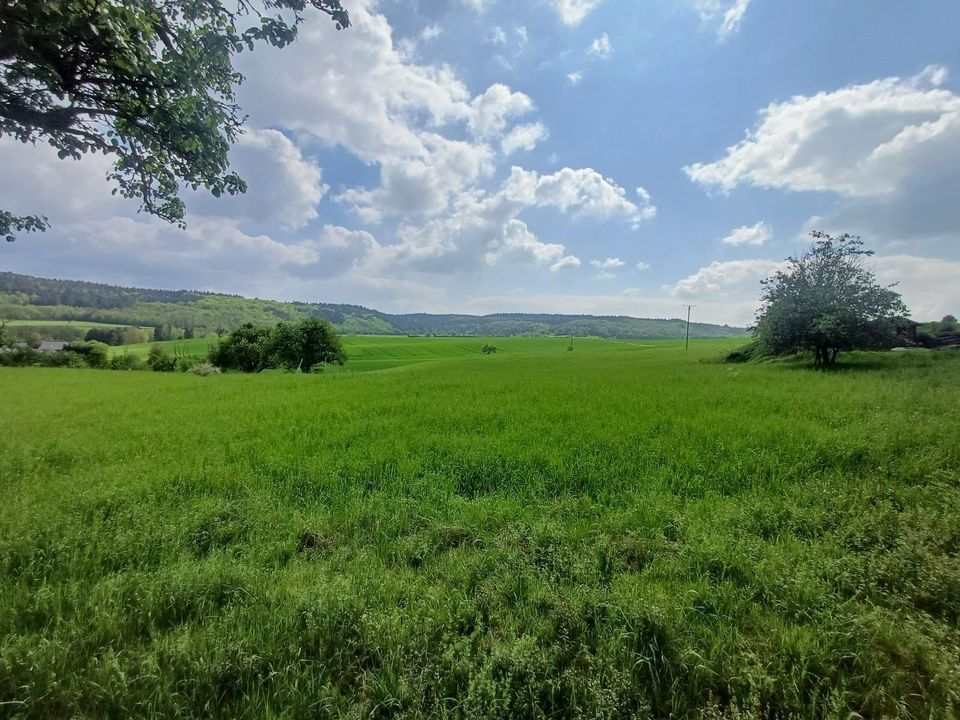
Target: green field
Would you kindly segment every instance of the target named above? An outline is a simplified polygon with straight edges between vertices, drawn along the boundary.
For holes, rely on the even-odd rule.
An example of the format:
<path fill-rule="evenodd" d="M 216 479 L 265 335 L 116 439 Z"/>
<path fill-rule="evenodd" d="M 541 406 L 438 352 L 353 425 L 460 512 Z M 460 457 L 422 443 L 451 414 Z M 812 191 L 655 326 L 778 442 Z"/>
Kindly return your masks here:
<path fill-rule="evenodd" d="M 110 328 L 129 327 L 131 326 L 112 323 L 107 323 L 90 321 L 74 320 L 4 320 L 5 324 L 10 327 L 23 327 L 25 326 L 33 328 L 54 327 L 71 327 L 84 330 L 88 330 L 92 328 Z M 140 329 L 146 329 L 153 330 L 152 326 L 145 326 Z"/>
<path fill-rule="evenodd" d="M 351 363 L 442 359 L 367 373 L 220 375 L 0 367 L 0 717 L 697 718 L 951 718 L 960 712 L 960 411 L 956 398 L 960 352 L 856 354 L 836 372 L 818 373 L 797 362 L 726 365 L 711 361 L 732 341 L 699 342 L 687 353 L 676 343 L 576 342 L 571 354 L 564 339 L 499 340 L 496 355 L 481 355 L 482 339 L 348 338 Z"/>
<path fill-rule="evenodd" d="M 326 372 L 354 372 L 376 370 L 434 361 L 484 355 L 482 350 L 485 345 L 495 346 L 499 354 L 519 355 L 544 354 L 553 355 L 566 352 L 570 341 L 568 337 L 431 337 L 379 336 L 346 335 L 342 338 L 348 362 L 341 368 L 329 367 Z M 218 342 L 215 337 L 120 346 L 112 348 L 112 354 L 129 352 L 145 358 L 153 346 L 159 345 L 172 355 L 205 356 L 212 344 Z M 594 352 L 604 350 L 617 350 L 677 347 L 681 341 L 640 341 L 593 338 L 574 338 L 574 352 Z M 698 341 L 702 347 L 726 348 L 730 346 L 731 340 Z"/>

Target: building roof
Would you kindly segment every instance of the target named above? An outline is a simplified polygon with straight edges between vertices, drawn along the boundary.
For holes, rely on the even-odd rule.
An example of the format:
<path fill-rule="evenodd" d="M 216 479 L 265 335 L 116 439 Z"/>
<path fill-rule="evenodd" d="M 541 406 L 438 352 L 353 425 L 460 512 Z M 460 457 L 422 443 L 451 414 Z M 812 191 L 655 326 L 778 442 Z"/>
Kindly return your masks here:
<path fill-rule="evenodd" d="M 38 351 L 61 351 L 65 349 L 68 343 L 63 341 L 48 341 L 41 341 L 38 347 Z"/>

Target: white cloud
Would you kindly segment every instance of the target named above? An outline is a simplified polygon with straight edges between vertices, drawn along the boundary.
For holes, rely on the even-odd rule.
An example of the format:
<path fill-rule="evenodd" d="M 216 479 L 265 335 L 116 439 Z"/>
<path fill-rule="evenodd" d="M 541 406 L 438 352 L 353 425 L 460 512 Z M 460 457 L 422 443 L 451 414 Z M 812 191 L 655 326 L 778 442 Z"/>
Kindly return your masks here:
<path fill-rule="evenodd" d="M 155 218 L 115 217 L 80 223 L 67 227 L 58 227 L 42 235 L 35 236 L 15 250 L 29 254 L 31 261 L 43 264 L 57 263 L 70 266 L 74 275 L 87 275 L 94 271 L 114 282 L 122 282 L 127 276 L 136 283 L 157 286 L 169 285 L 171 276 L 179 287 L 216 288 L 231 292 L 251 287 L 258 278 L 269 278 L 280 287 L 284 286 L 282 278 L 290 274 L 328 277 L 342 273 L 350 266 L 357 263 L 378 244 L 368 233 L 328 225 L 310 238 L 289 242 L 280 242 L 269 235 L 244 232 L 233 219 L 193 216 L 185 231 Z"/>
<path fill-rule="evenodd" d="M 190 194 L 187 198 L 190 213 L 248 219 L 259 224 L 272 224 L 294 229 L 302 227 L 318 216 L 317 206 L 329 189 L 322 181 L 321 169 L 311 160 L 305 158 L 299 148 L 279 131 L 247 129 L 230 151 L 231 166 L 248 182 L 248 192 L 242 195 L 214 198 L 204 191 Z"/>
<path fill-rule="evenodd" d="M 602 0 L 546 0 L 552 7 L 564 24 L 570 26 L 574 26 L 579 25 L 582 20 L 600 4 Z"/>
<path fill-rule="evenodd" d="M 46 144 L 26 144 L 5 137 L 0 139 L 0 195 L 2 208 L 16 213 L 48 215 L 54 226 L 76 219 L 104 213 L 134 211 L 137 203 L 112 196 L 106 176 L 113 166 L 109 158 L 99 154 L 87 154 L 80 160 L 60 160 L 55 149 Z"/>
<path fill-rule="evenodd" d="M 580 259 L 574 256 L 565 256 L 553 264 L 550 269 L 553 273 L 566 268 L 573 268 L 580 267 L 581 263 Z"/>
<path fill-rule="evenodd" d="M 739 28 L 751 0 L 701 0 L 694 0 L 694 6 L 703 22 L 712 23 L 719 21 L 717 28 L 717 35 L 722 40 Z"/>
<path fill-rule="evenodd" d="M 651 204 L 649 194 L 641 188 L 637 190 L 639 205 L 627 199 L 625 190 L 612 181 L 591 168 L 579 169 L 564 168 L 550 175 L 540 175 L 514 166 L 503 190 L 509 199 L 525 205 L 557 208 L 564 212 L 573 211 L 581 215 L 602 219 L 622 219 L 635 228 L 644 220 L 652 218 L 656 212 L 656 207 Z"/>
<path fill-rule="evenodd" d="M 760 221 L 751 226 L 742 226 L 733 230 L 720 241 L 725 244 L 735 246 L 745 245 L 760 246 L 764 245 L 772 235 L 772 228 L 762 221 Z"/>
<path fill-rule="evenodd" d="M 500 190 L 492 195 L 476 189 L 459 195 L 446 216 L 429 221 L 422 225 L 406 223 L 397 230 L 401 242 L 384 248 L 385 264 L 433 272 L 458 272 L 473 271 L 502 262 L 525 263 L 548 266 L 553 270 L 579 265 L 579 259 L 567 253 L 563 244 L 541 242 L 519 216 L 526 210 L 532 208 L 550 208 L 580 216 L 623 221 L 635 227 L 655 212 L 647 197 L 640 206 L 627 199 L 623 189 L 590 168 L 575 170 L 565 168 L 548 176 L 514 166 Z"/>
<path fill-rule="evenodd" d="M 613 51 L 612 44 L 607 34 L 604 32 L 601 36 L 593 40 L 588 51 L 588 54 L 604 59 L 609 58 Z"/>
<path fill-rule="evenodd" d="M 362 219 L 375 222 L 390 215 L 429 216 L 445 211 L 454 196 L 493 174 L 497 147 L 519 117 L 534 110 L 530 97 L 497 83 L 474 96 L 450 66 L 439 64 L 418 64 L 394 44 L 390 25 L 372 0 L 357 0 L 351 7 L 352 27 L 348 33 L 337 33 L 324 18 L 313 18 L 302 26 L 298 41 L 282 52 L 264 51 L 254 62 L 244 55 L 241 62 L 248 81 L 241 87 L 240 101 L 255 125 L 288 128 L 302 142 L 342 146 L 365 163 L 379 166 L 381 178 L 377 188 L 347 188 L 337 199 L 353 204 Z M 533 142 L 530 128 L 513 136 L 509 145 L 519 148 L 518 142 Z"/>
<path fill-rule="evenodd" d="M 506 33 L 501 26 L 495 26 L 491 34 L 491 42 L 495 44 L 507 44 L 507 37 Z"/>
<path fill-rule="evenodd" d="M 424 28 L 420 35 L 421 40 L 429 42 L 439 37 L 443 31 L 442 27 L 437 24 L 432 24 Z"/>
<path fill-rule="evenodd" d="M 531 150 L 541 141 L 546 139 L 549 134 L 545 126 L 540 122 L 516 126 L 501 140 L 501 148 L 505 156 L 509 155 L 519 150 Z"/>
<path fill-rule="evenodd" d="M 594 259 L 590 261 L 591 265 L 599 269 L 607 271 L 614 270 L 624 267 L 626 263 L 622 259 L 611 257 L 602 260 L 598 259 Z"/>
<path fill-rule="evenodd" d="M 874 247 L 897 247 L 939 253 L 947 245 L 956 253 L 960 211 L 955 195 L 960 182 L 960 96 L 941 86 L 945 79 L 945 68 L 932 65 L 916 76 L 905 78 L 892 77 L 772 104 L 760 113 L 760 122 L 721 159 L 711 163 L 696 163 L 685 168 L 690 178 L 708 188 L 728 191 L 742 184 L 783 190 L 833 192 L 844 199 L 825 219 L 822 228 L 859 233 Z"/>
<path fill-rule="evenodd" d="M 871 263 L 878 282 L 887 285 L 896 283 L 894 289 L 902 295 L 913 317 L 921 321 L 939 319 L 947 314 L 960 315 L 960 283 L 956 282 L 960 274 L 960 261 L 953 261 L 937 258 L 906 255 L 873 256 Z"/>
<path fill-rule="evenodd" d="M 482 138 L 501 135 L 510 118 L 527 114 L 533 109 L 533 103 L 525 94 L 511 91 L 507 86 L 498 83 L 491 86 L 482 94 L 473 99 L 470 104 L 471 111 L 468 117 L 468 127 L 474 136 Z"/>
<path fill-rule="evenodd" d="M 714 262 L 672 285 L 663 288 L 676 298 L 698 302 L 698 313 L 702 307 L 724 308 L 725 312 L 720 315 L 731 322 L 748 323 L 759 306 L 761 287 L 759 281 L 786 267 L 786 262 L 767 259 L 754 259 L 723 262 Z M 960 308 L 960 285 L 955 281 L 960 275 L 960 261 L 904 255 L 873 256 L 870 263 L 880 284 L 898 283 L 894 289 L 902 295 L 914 318 L 922 320 L 937 319 Z"/>
<path fill-rule="evenodd" d="M 577 71 L 566 74 L 569 82 L 573 85 L 578 85 L 581 81 L 583 76 L 581 72 Z"/>
<path fill-rule="evenodd" d="M 230 150 L 230 165 L 248 182 L 248 192 L 242 195 L 213 198 L 205 190 L 184 192 L 184 198 L 188 205 L 187 223 L 192 224 L 194 215 L 218 215 L 298 229 L 317 217 L 317 206 L 329 189 L 322 181 L 322 171 L 312 160 L 305 158 L 298 147 L 279 131 L 247 129 Z M 135 214 L 139 202 L 111 196 L 112 185 L 105 178 L 112 165 L 111 159 L 100 154 L 87 154 L 79 161 L 59 159 L 55 150 L 47 145 L 28 145 L 3 138 L 0 142 L 0 164 L 5 170 L 0 176 L 0 192 L 4 207 L 16 212 L 48 214 L 54 227 L 83 220 Z"/>
<path fill-rule="evenodd" d="M 929 68 L 921 74 L 907 79 L 889 78 L 811 96 L 797 96 L 785 102 L 771 104 L 761 112 L 761 121 L 740 143 L 727 149 L 727 156 L 713 163 L 697 163 L 684 168 L 690 177 L 699 184 L 728 191 L 741 184 L 801 191 L 828 191 L 855 197 L 870 197 L 892 192 L 921 166 L 938 158 L 943 162 L 956 163 L 960 158 L 960 97 L 934 84 L 942 78 L 942 68 Z"/>
<path fill-rule="evenodd" d="M 645 262 L 641 261 L 636 264 L 636 269 L 642 272 L 647 270 L 651 268 L 651 265 Z"/>
<path fill-rule="evenodd" d="M 686 298 L 705 296 L 711 296 L 721 299 L 746 292 L 751 292 L 759 298 L 760 281 L 784 266 L 783 262 L 765 259 L 752 259 L 720 262 L 716 260 L 709 265 L 701 268 L 695 273 L 682 279 L 675 284 L 665 288 L 674 296 Z"/>

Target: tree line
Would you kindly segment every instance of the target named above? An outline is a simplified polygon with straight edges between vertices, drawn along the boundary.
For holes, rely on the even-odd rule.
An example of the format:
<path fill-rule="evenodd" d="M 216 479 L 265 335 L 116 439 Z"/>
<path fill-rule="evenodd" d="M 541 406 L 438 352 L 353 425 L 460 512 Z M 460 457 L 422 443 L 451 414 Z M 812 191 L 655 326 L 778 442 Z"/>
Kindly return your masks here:
<path fill-rule="evenodd" d="M 269 327 L 246 324 L 211 346 L 207 358 L 170 353 L 160 344 L 153 346 L 145 359 L 131 352 L 111 353 L 108 344 L 97 340 L 73 341 L 60 351 L 45 352 L 22 344 L 0 324 L 0 366 L 29 366 L 66 367 L 126 370 L 151 370 L 161 372 L 188 371 L 209 374 L 212 369 L 245 372 L 258 372 L 268 369 L 283 369 L 305 373 L 321 371 L 325 365 L 342 365 L 346 358 L 340 334 L 330 322 L 324 319 L 306 318 L 296 322 L 282 323 Z"/>

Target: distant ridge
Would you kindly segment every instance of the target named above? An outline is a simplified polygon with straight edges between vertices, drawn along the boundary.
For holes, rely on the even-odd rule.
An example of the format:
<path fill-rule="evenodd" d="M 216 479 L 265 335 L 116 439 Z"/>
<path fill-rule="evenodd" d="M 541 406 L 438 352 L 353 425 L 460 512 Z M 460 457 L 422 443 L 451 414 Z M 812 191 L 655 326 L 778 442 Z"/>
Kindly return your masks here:
<path fill-rule="evenodd" d="M 167 325 L 176 330 L 188 330 L 197 335 L 230 331 L 247 322 L 265 325 L 307 317 L 322 317 L 330 320 L 346 334 L 480 336 L 565 335 L 629 339 L 665 339 L 683 337 L 687 325 L 680 319 L 648 319 L 620 316 L 519 313 L 501 313 L 479 316 L 460 314 L 390 314 L 352 304 L 286 302 L 246 298 L 241 296 L 186 290 L 164 290 L 126 287 L 80 281 L 42 278 L 0 271 L 0 320 L 79 320 L 156 327 Z M 689 335 L 697 338 L 732 337 L 746 334 L 745 328 L 692 322 Z"/>

